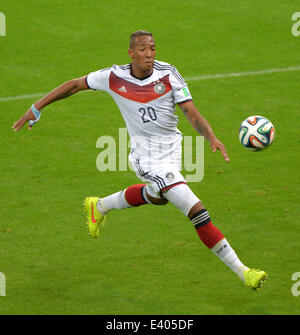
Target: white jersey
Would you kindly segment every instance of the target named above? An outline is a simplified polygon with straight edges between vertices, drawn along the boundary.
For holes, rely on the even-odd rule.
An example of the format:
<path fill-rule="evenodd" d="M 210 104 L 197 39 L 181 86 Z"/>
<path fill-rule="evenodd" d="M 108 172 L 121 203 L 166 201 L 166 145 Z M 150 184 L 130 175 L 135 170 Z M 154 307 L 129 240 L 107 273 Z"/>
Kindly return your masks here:
<path fill-rule="evenodd" d="M 117 65 L 90 73 L 87 77 L 87 84 L 91 89 L 98 90 L 102 90 L 110 94 L 118 106 L 120 110 L 127 127 L 131 142 L 131 160 L 134 159 L 142 163 L 147 160 L 150 165 L 160 164 L 167 159 L 172 159 L 172 153 L 177 152 L 180 145 L 180 156 L 182 135 L 177 126 L 178 118 L 175 114 L 175 106 L 193 99 L 184 80 L 175 67 L 167 63 L 159 61 L 154 61 L 153 73 L 148 77 L 144 79 L 139 79 L 133 76 L 131 66 L 131 64 L 123 65 Z"/>

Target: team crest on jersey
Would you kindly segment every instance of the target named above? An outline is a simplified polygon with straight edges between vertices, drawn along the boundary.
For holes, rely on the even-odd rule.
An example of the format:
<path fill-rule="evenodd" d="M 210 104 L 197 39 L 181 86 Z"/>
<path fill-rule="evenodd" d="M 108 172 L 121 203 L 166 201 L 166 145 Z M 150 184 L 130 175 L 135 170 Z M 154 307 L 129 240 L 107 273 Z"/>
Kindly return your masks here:
<path fill-rule="evenodd" d="M 155 83 L 154 90 L 156 93 L 161 95 L 162 94 L 165 92 L 165 86 L 162 82 L 158 82 L 156 85 Z"/>

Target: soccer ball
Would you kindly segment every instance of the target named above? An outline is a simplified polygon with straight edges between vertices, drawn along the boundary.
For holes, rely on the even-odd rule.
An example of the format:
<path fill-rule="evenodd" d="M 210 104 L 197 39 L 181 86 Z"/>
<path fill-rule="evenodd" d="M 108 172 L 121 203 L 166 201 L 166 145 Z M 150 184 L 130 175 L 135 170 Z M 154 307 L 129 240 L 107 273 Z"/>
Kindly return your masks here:
<path fill-rule="evenodd" d="M 269 147 L 272 143 L 274 139 L 275 135 L 275 129 L 273 125 L 269 120 L 262 116 L 250 116 L 242 122 L 239 131 L 239 139 L 242 145 L 249 150 L 254 151 L 258 151 L 263 150 Z"/>

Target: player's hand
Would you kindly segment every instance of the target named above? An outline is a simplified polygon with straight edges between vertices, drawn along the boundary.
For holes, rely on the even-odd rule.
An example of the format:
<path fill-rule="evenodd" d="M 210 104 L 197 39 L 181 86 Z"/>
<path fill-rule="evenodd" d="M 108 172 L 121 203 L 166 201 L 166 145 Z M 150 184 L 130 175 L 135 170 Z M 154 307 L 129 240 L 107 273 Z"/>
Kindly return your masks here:
<path fill-rule="evenodd" d="M 213 152 L 216 152 L 218 150 L 221 152 L 225 160 L 226 161 L 230 161 L 230 160 L 226 151 L 225 146 L 216 138 L 212 138 L 214 139 L 210 140 L 210 145 L 212 149 Z"/>
<path fill-rule="evenodd" d="M 13 130 L 17 131 L 23 127 L 28 121 L 33 120 L 33 121 L 37 119 L 36 118 L 31 109 L 31 107 L 22 117 L 13 124 L 12 129 L 15 129 Z M 33 126 L 28 124 L 28 128 L 30 131 L 32 127 Z"/>

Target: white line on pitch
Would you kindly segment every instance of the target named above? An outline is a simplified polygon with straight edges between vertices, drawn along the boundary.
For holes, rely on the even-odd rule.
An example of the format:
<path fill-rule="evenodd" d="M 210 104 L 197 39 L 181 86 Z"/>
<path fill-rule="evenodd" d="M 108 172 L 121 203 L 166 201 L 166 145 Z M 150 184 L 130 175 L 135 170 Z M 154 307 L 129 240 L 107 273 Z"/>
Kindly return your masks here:
<path fill-rule="evenodd" d="M 29 99 L 37 97 L 41 97 L 49 93 L 50 92 L 46 92 L 42 93 L 38 93 L 22 95 L 17 96 L 3 97 L 1 98 L 0 96 L 0 102 L 5 101 L 18 100 L 25 99 Z M 83 91 L 78 92 L 81 93 L 85 91 Z"/>
<path fill-rule="evenodd" d="M 188 77 L 184 79 L 187 81 L 194 81 L 201 80 L 214 79 L 230 77 L 236 77 L 254 75 L 270 74 L 272 73 L 283 72 L 296 71 L 300 70 L 300 66 L 293 66 L 295 67 L 280 68 L 270 69 L 255 71 L 250 71 L 234 73 L 220 74 L 214 74 L 198 76 Z"/>
<path fill-rule="evenodd" d="M 184 78 L 187 81 L 196 81 L 201 80 L 216 79 L 220 78 L 237 77 L 243 76 L 258 75 L 270 74 L 274 73 L 283 72 L 298 71 L 300 70 L 300 66 L 292 66 L 294 67 L 280 68 L 268 69 L 256 71 L 249 71 L 233 73 L 221 74 L 211 74 L 199 76 L 188 77 Z M 29 99 L 46 95 L 48 93 L 37 93 L 33 94 L 29 94 L 16 96 L 4 97 L 0 98 L 0 102 L 4 101 L 8 101 L 25 99 Z"/>
<path fill-rule="evenodd" d="M 17 100 L 22 99 L 26 99 L 33 98 L 45 95 L 46 94 L 48 93 L 34 93 L 36 94 L 31 94 L 15 96 L 5 97 L 1 98 L 0 96 L 0 102 L 3 101 Z"/>

